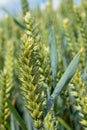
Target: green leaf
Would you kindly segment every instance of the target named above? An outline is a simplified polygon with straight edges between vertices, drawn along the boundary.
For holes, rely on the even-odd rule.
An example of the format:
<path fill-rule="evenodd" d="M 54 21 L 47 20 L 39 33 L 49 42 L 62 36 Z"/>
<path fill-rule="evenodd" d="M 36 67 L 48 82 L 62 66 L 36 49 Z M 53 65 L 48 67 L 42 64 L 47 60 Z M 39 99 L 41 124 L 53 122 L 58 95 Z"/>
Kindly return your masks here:
<path fill-rule="evenodd" d="M 15 17 L 11 14 L 10 15 L 9 11 L 4 8 L 1 9 L 6 12 L 9 16 L 11 16 L 13 20 L 21 29 L 25 29 L 26 28 L 23 22 L 21 22 Z"/>
<path fill-rule="evenodd" d="M 73 76 L 75 72 L 79 62 L 81 53 L 82 52 L 82 48 L 81 50 L 73 59 L 68 67 L 65 72 L 56 86 L 56 87 L 53 92 L 49 99 L 48 98 L 47 106 L 44 113 L 43 119 L 44 119 L 46 115 L 49 111 L 54 103 L 56 98 L 66 86 L 69 82 Z"/>
<path fill-rule="evenodd" d="M 57 118 L 58 122 L 62 124 L 66 129 L 67 130 L 71 130 L 71 128 L 69 126 L 62 118 L 58 117 Z"/>
<path fill-rule="evenodd" d="M 8 99 L 8 106 L 11 111 L 16 119 L 19 123 L 21 127 L 25 130 L 29 130 L 26 128 L 26 126 L 24 122 L 16 110 L 12 105 L 10 101 Z"/>
<path fill-rule="evenodd" d="M 14 118 L 15 118 L 11 112 L 10 120 L 11 122 L 11 130 L 15 130 L 15 125 Z"/>
<path fill-rule="evenodd" d="M 54 29 L 55 28 L 51 27 L 49 29 L 50 34 L 49 32 L 49 41 L 50 53 L 50 57 L 52 72 L 53 86 L 53 88 L 55 88 L 56 82 L 56 78 L 58 70 L 58 55 L 57 48 L 55 34 Z"/>

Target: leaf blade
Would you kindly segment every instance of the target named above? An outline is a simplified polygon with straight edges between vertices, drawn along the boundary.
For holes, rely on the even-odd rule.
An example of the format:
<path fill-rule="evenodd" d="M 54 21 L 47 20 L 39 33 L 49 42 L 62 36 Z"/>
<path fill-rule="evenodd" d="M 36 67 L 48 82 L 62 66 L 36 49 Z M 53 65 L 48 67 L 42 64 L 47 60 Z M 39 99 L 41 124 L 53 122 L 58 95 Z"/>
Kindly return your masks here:
<path fill-rule="evenodd" d="M 56 87 L 53 92 L 49 99 L 48 99 L 46 108 L 45 109 L 44 115 L 43 116 L 43 120 L 51 108 L 54 103 L 54 102 L 56 98 L 60 93 L 63 89 L 69 82 L 73 76 L 75 72 L 79 62 L 81 53 L 82 52 L 82 48 L 81 51 L 75 56 L 71 62 L 63 75 L 60 80 L 57 84 Z"/>
<path fill-rule="evenodd" d="M 11 16 L 13 20 L 21 29 L 25 29 L 27 27 L 23 24 L 24 23 L 20 21 L 15 17 L 11 14 L 10 14 L 8 10 L 4 8 L 1 9 L 6 12 L 9 16 Z"/>
<path fill-rule="evenodd" d="M 50 53 L 50 57 L 52 72 L 53 86 L 53 88 L 55 88 L 56 82 L 56 78 L 58 70 L 58 55 L 56 42 L 55 33 L 53 26 L 49 28 L 49 45 Z"/>
<path fill-rule="evenodd" d="M 25 130 L 29 130 L 27 129 L 25 124 L 16 110 L 12 105 L 10 101 L 8 99 L 8 106 L 11 111 L 19 123 L 21 127 Z"/>

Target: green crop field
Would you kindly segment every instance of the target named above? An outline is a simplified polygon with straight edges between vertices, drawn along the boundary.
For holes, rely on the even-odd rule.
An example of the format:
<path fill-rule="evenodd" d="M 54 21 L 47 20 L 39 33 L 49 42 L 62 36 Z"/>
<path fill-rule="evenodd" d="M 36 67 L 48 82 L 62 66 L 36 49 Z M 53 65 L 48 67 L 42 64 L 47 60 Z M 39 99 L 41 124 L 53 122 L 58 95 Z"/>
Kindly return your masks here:
<path fill-rule="evenodd" d="M 6 17 L 0 19 L 0 130 L 87 130 L 87 0 L 82 0 L 81 3 L 77 4 L 71 0 L 61 0 L 60 4 L 56 10 L 51 7 L 53 7 L 52 0 L 47 1 L 45 9 L 41 10 L 39 6 L 31 10 L 27 0 L 20 0 L 22 9 L 22 11 L 16 15 L 9 13 L 8 9 L 2 8 L 7 14 Z"/>

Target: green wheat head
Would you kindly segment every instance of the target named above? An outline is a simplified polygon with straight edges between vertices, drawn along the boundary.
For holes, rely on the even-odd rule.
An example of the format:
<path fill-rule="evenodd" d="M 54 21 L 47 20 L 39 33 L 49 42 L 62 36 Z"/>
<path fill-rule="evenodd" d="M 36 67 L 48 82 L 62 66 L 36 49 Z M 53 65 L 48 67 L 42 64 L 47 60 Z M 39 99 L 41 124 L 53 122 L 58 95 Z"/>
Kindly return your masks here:
<path fill-rule="evenodd" d="M 29 5 L 27 0 L 21 0 L 22 11 L 25 16 L 26 12 L 30 11 L 29 10 Z"/>
<path fill-rule="evenodd" d="M 63 22 L 66 36 L 69 46 L 69 48 L 68 46 L 70 53 L 71 51 L 72 56 L 75 56 L 76 51 L 77 53 L 78 47 L 78 43 L 77 45 L 76 41 L 73 31 L 69 22 L 69 19 L 67 17 L 66 20 L 65 18 Z"/>
<path fill-rule="evenodd" d="M 7 101 L 10 97 L 10 91 L 13 85 L 13 46 L 11 43 L 10 46 L 8 44 L 5 60 L 5 65 L 3 70 L 0 74 L 0 129 L 1 129 L 5 130 L 7 125 L 8 111 L 9 111 Z"/>
<path fill-rule="evenodd" d="M 31 17 L 29 13 L 27 13 L 25 17 L 25 21 L 27 28 L 25 35 L 24 33 L 22 49 L 21 53 L 20 62 L 20 68 L 21 74 L 20 78 L 21 82 L 22 83 L 20 89 L 21 87 L 21 93 L 23 97 L 25 105 L 30 112 L 29 112 L 32 117 L 34 121 L 34 125 L 36 128 L 40 128 L 42 127 L 42 123 L 41 121 L 46 102 L 46 98 L 47 94 L 46 90 L 47 86 L 48 88 L 49 80 L 51 80 L 46 78 L 47 72 L 45 72 L 49 70 L 50 69 L 46 67 L 46 68 L 43 66 L 48 66 L 46 62 L 46 58 L 45 60 L 43 56 L 44 56 L 43 51 L 41 54 L 41 45 L 38 44 L 41 44 L 39 38 L 37 31 L 37 29 L 33 23 L 32 21 L 31 23 Z M 46 49 L 45 50 L 46 52 Z"/>
<path fill-rule="evenodd" d="M 81 66 L 83 69 L 86 65 L 86 62 L 85 62 L 87 59 L 86 55 L 87 51 L 87 38 L 86 34 L 87 36 L 87 31 L 86 26 L 83 19 L 82 18 L 79 10 L 77 6 L 72 7 L 74 8 L 74 14 L 77 26 L 78 38 L 78 40 L 79 46 L 84 48 L 84 53 L 82 54 L 81 63 L 82 63 Z"/>
<path fill-rule="evenodd" d="M 81 75 L 79 71 L 78 70 L 72 80 L 72 84 L 70 85 L 71 89 L 71 93 L 75 98 L 75 110 L 76 108 L 79 112 L 80 119 L 80 123 L 83 125 L 85 130 L 87 129 L 87 97 L 85 85 L 82 80 Z"/>
<path fill-rule="evenodd" d="M 44 126 L 43 130 L 49 130 L 47 129 L 52 130 L 56 130 L 56 125 L 53 125 L 56 123 L 54 118 L 52 116 L 53 112 L 52 114 L 52 111 L 48 113 L 44 121 Z"/>

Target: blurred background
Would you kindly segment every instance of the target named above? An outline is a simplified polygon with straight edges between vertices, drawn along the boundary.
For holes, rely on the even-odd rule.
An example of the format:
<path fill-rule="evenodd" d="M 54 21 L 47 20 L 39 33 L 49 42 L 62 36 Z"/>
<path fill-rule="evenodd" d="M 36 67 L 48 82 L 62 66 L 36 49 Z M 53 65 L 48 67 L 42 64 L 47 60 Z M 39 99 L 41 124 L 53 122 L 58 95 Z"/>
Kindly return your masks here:
<path fill-rule="evenodd" d="M 0 18 L 3 18 L 6 14 L 2 9 L 3 7 L 9 11 L 9 12 L 13 14 L 17 14 L 17 13 L 21 12 L 21 5 L 20 0 L 0 0 Z M 43 11 L 45 8 L 45 6 L 48 0 L 28 0 L 30 8 L 32 9 L 38 7 L 36 6 L 40 6 L 40 7 Z M 57 8 L 60 4 L 61 0 L 53 0 L 53 8 L 56 9 L 57 9 Z M 74 0 L 75 3 L 79 4 L 80 2 L 80 0 Z"/>

